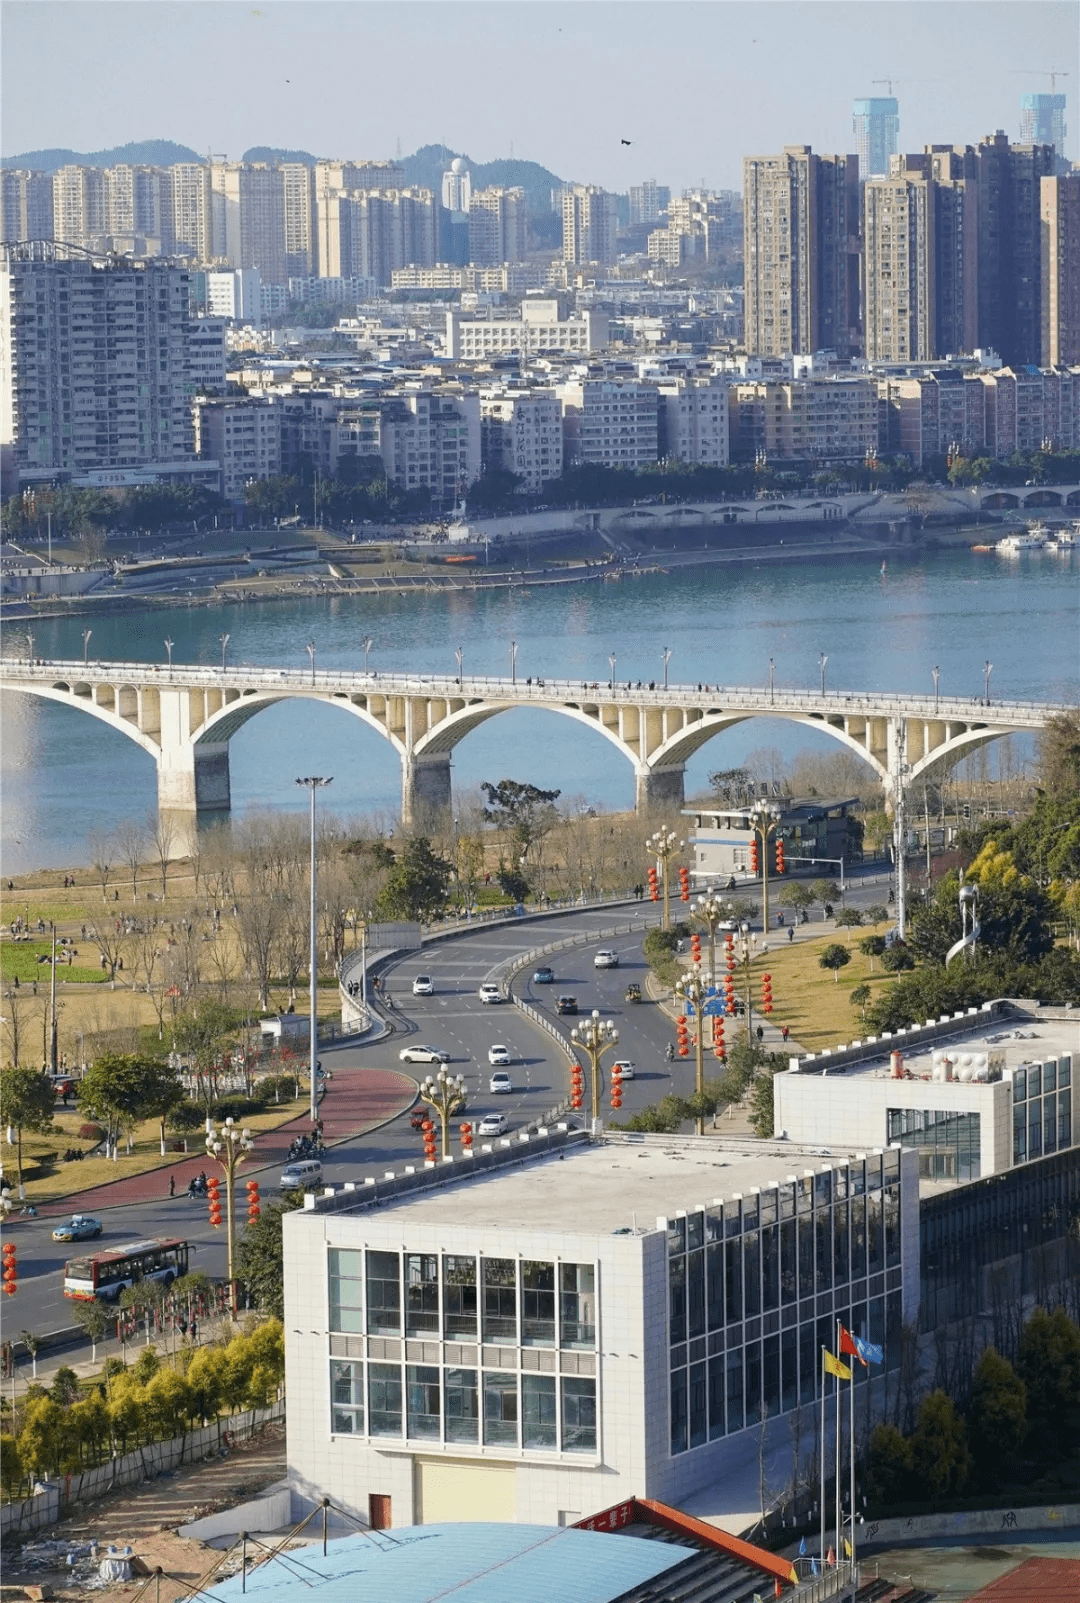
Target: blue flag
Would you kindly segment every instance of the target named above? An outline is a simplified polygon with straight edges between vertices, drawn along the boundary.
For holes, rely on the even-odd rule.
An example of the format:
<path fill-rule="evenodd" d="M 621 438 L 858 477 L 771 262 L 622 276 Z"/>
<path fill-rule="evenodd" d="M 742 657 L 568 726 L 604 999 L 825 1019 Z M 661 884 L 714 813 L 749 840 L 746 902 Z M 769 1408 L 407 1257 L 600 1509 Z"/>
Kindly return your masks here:
<path fill-rule="evenodd" d="M 881 1347 L 857 1337 L 852 1337 L 860 1358 L 864 1363 L 883 1364 L 883 1351 Z"/>
<path fill-rule="evenodd" d="M 805 1536 L 800 1541 L 798 1557 L 805 1557 L 807 1554 L 807 1550 Z"/>

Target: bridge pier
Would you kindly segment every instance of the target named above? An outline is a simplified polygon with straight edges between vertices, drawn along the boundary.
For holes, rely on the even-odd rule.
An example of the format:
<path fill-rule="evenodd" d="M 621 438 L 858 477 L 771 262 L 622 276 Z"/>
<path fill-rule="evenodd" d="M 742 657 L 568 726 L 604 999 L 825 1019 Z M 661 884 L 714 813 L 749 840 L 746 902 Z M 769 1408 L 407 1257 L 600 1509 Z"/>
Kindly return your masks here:
<path fill-rule="evenodd" d="M 402 819 L 406 827 L 422 826 L 425 820 L 447 814 L 452 806 L 450 754 L 417 757 L 414 753 L 407 753 L 402 762 Z"/>
<path fill-rule="evenodd" d="M 228 743 L 187 742 L 177 745 L 163 744 L 158 757 L 158 802 L 161 812 L 228 810 L 231 804 Z"/>
<path fill-rule="evenodd" d="M 680 764 L 659 768 L 638 768 L 635 777 L 635 809 L 641 815 L 656 810 L 669 810 L 682 807 L 685 800 L 685 765 Z"/>

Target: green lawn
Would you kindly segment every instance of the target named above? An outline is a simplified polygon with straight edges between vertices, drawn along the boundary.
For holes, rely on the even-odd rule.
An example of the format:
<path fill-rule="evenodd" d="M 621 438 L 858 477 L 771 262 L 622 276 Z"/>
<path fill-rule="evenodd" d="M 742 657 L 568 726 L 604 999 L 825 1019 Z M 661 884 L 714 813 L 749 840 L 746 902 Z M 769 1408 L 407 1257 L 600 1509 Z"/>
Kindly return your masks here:
<path fill-rule="evenodd" d="M 4 941 L 0 946 L 0 977 L 8 985 L 17 976 L 21 987 L 36 980 L 43 984 L 49 984 L 50 964 L 38 962 L 38 956 L 51 956 L 51 941 L 38 941 L 24 942 Z M 108 974 L 100 968 L 97 951 L 90 942 L 80 942 L 77 947 L 80 959 L 69 967 L 66 960 L 61 960 L 61 950 L 58 945 L 57 981 L 80 982 L 93 982 L 105 980 Z M 98 961 L 98 966 L 89 967 L 86 961 L 90 956 Z"/>

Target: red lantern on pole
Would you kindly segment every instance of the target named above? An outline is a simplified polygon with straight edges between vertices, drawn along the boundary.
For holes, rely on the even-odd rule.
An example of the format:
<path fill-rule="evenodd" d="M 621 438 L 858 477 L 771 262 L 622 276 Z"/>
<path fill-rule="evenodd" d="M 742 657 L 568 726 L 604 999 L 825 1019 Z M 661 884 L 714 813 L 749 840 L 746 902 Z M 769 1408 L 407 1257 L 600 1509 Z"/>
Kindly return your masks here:
<path fill-rule="evenodd" d="M 466 1121 L 459 1124 L 459 1133 L 461 1141 L 462 1149 L 467 1152 L 471 1150 L 473 1143 L 472 1125 Z"/>
<path fill-rule="evenodd" d="M 690 901 L 690 886 L 689 869 L 683 865 L 678 871 L 680 899 L 685 903 Z"/>
<path fill-rule="evenodd" d="M 220 1192 L 220 1181 L 215 1177 L 209 1179 L 207 1183 L 208 1213 L 208 1219 L 212 1226 L 216 1228 L 220 1227 L 222 1219 Z"/>
<path fill-rule="evenodd" d="M 679 1015 L 676 1021 L 677 1053 L 681 1057 L 689 1056 L 689 1033 L 686 1015 Z"/>
<path fill-rule="evenodd" d="M 691 958 L 693 964 L 700 965 L 701 961 L 702 943 L 702 939 L 700 933 L 694 933 L 691 937 Z"/>
<path fill-rule="evenodd" d="M 775 865 L 775 870 L 778 875 L 782 875 L 785 871 L 785 857 L 783 840 L 778 838 L 776 842 Z"/>
<path fill-rule="evenodd" d="M 758 840 L 756 836 L 751 840 L 749 848 L 749 864 L 751 872 L 755 877 L 759 872 L 760 868 L 760 857 Z"/>
<path fill-rule="evenodd" d="M 655 867 L 651 866 L 648 870 L 647 877 L 649 898 L 654 902 L 659 901 L 660 895 L 659 880 L 657 871 Z"/>
<path fill-rule="evenodd" d="M 622 1106 L 622 1086 L 621 1071 L 617 1063 L 611 1070 L 610 1102 L 612 1109 L 617 1110 Z"/>
<path fill-rule="evenodd" d="M 18 1288 L 17 1250 L 14 1243 L 5 1242 L 2 1251 L 2 1280 L 4 1293 L 9 1296 L 16 1295 Z"/>

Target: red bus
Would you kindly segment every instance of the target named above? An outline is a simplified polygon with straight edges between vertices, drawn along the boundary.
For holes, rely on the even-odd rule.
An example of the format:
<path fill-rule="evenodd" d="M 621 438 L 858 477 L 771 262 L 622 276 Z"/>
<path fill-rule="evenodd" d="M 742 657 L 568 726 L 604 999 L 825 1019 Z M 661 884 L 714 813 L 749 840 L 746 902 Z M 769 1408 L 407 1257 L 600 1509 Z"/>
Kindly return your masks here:
<path fill-rule="evenodd" d="M 116 1301 L 125 1289 L 144 1280 L 156 1280 L 166 1287 L 188 1272 L 189 1258 L 195 1247 L 182 1239 L 155 1238 L 136 1242 L 70 1260 L 65 1264 L 63 1292 L 66 1297 L 84 1300 Z"/>

